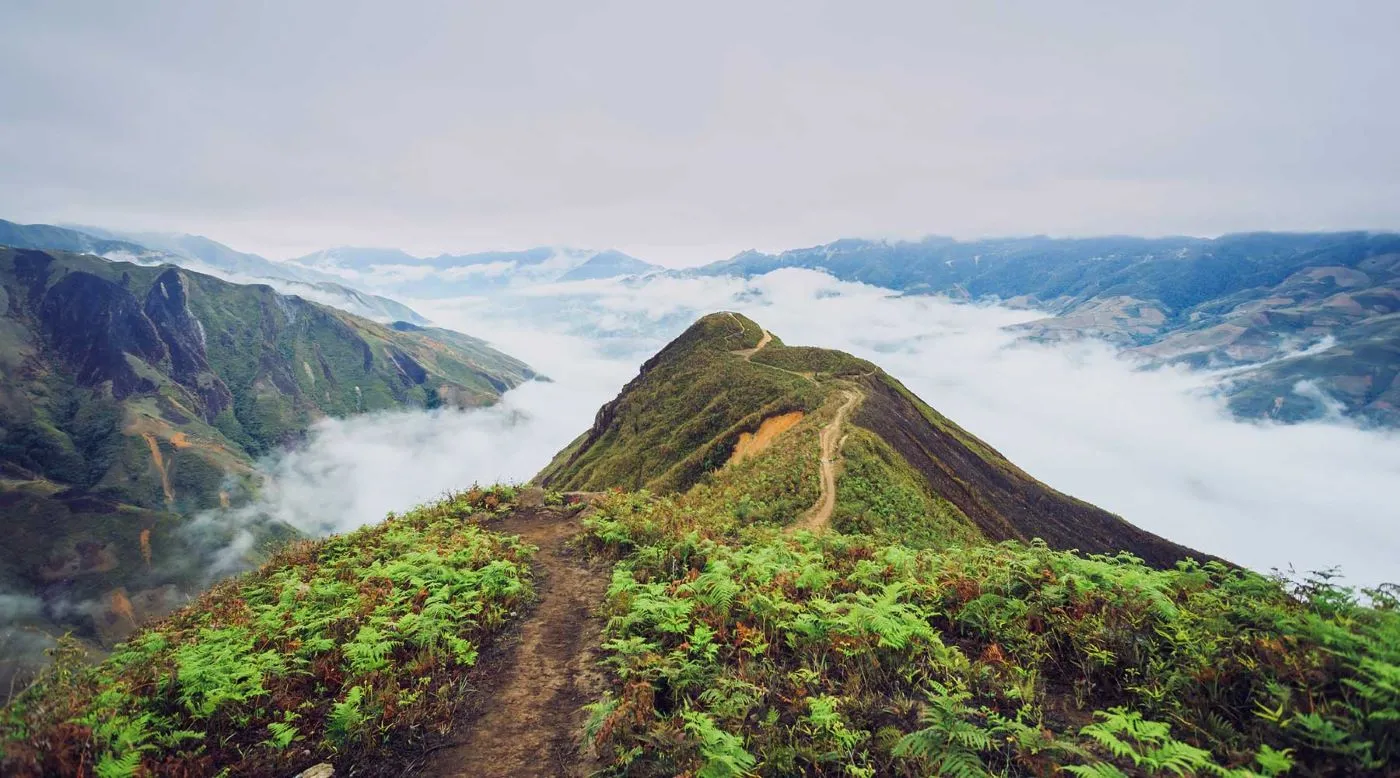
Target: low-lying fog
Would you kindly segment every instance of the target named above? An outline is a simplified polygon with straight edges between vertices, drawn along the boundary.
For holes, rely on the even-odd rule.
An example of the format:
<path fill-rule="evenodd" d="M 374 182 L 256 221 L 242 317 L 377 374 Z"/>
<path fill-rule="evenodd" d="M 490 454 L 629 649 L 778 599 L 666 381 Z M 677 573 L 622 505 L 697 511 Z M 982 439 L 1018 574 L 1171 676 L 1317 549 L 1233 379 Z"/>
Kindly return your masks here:
<path fill-rule="evenodd" d="M 839 348 L 876 362 L 941 411 L 1051 486 L 1106 508 L 1155 533 L 1266 572 L 1291 566 L 1302 572 L 1340 566 L 1349 582 L 1366 585 L 1400 579 L 1400 434 L 1360 430 L 1342 422 L 1283 425 L 1234 421 L 1208 391 L 1208 377 L 1182 369 L 1140 370 L 1102 343 L 1044 345 L 1021 342 L 1003 326 L 1036 317 L 1028 312 L 891 293 L 809 271 L 783 270 L 753 280 L 661 277 L 637 281 L 580 282 L 454 300 L 404 301 L 442 325 L 487 339 L 554 379 L 513 390 L 496 408 L 466 412 L 393 413 L 322 423 L 306 447 L 266 464 L 273 478 L 259 509 L 315 534 L 354 528 L 475 481 L 526 480 L 592 421 L 598 406 L 615 395 L 643 361 L 702 314 L 727 308 L 748 314 L 790 344 Z"/>

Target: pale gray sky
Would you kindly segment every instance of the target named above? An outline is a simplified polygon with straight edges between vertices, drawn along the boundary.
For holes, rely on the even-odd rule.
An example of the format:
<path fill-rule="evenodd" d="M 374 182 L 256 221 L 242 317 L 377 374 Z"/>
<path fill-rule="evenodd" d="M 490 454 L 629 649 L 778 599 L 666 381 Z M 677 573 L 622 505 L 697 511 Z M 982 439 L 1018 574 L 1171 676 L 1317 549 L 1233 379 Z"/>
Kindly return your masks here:
<path fill-rule="evenodd" d="M 335 244 L 390 245 L 421 253 L 554 244 L 622 248 L 650 259 L 677 263 L 720 258 L 744 248 L 780 249 L 849 236 L 1136 233 L 1214 234 L 1245 229 L 1400 228 L 1399 2 L 794 3 L 265 3 L 7 2 L 0 8 L 0 218 L 190 231 L 279 258 Z"/>

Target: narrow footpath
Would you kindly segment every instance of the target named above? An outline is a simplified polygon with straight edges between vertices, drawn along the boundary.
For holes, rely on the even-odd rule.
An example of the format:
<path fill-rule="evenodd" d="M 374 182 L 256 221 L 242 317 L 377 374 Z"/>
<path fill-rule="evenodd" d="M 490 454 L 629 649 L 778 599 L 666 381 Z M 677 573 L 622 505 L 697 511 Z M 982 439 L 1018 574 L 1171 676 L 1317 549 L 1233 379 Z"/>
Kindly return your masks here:
<path fill-rule="evenodd" d="M 733 354 L 738 355 L 747 360 L 770 343 L 772 339 L 771 334 L 766 329 L 762 331 L 761 339 L 755 347 L 748 349 L 741 349 L 732 351 Z"/>
<path fill-rule="evenodd" d="M 538 602 L 522 621 L 511 644 L 485 662 L 480 682 L 468 703 L 469 712 L 456 726 L 462 738 L 429 754 L 421 774 L 435 776 L 585 776 L 591 772 L 586 755 L 579 753 L 579 740 L 586 715 L 581 707 L 597 699 L 604 683 L 595 666 L 602 625 L 594 610 L 604 599 L 609 578 L 603 566 L 592 566 L 567 545 L 581 530 L 578 515 L 545 508 L 523 507 L 504 521 L 485 524 L 491 531 L 517 535 L 540 549 L 534 561 Z"/>
<path fill-rule="evenodd" d="M 820 434 L 820 496 L 811 509 L 800 519 L 789 527 L 789 533 L 800 530 L 823 531 L 828 527 L 834 509 L 836 496 L 836 458 L 843 440 L 843 426 L 849 414 L 858 403 L 863 400 L 863 394 L 857 389 L 843 390 L 846 400 Z"/>

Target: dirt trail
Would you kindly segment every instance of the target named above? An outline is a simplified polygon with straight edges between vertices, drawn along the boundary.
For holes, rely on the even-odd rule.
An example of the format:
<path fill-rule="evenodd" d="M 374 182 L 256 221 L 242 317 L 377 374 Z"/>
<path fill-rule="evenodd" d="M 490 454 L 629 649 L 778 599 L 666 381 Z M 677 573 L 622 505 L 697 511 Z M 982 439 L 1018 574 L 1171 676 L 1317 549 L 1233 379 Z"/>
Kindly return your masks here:
<path fill-rule="evenodd" d="M 540 548 L 534 562 L 540 600 L 525 617 L 512 643 L 484 660 L 479 685 L 468 701 L 469 713 L 459 722 L 457 741 L 429 755 L 421 774 L 435 776 L 583 776 L 592 771 L 577 747 L 585 717 L 582 706 L 596 699 L 602 688 L 602 677 L 594 668 L 602 624 L 592 611 L 605 597 L 608 575 L 567 548 L 567 542 L 581 531 L 578 516 L 551 509 L 523 508 L 505 521 L 484 525 L 492 531 L 517 535 Z"/>
<path fill-rule="evenodd" d="M 743 357 L 746 361 L 770 343 L 772 339 L 771 333 L 764 329 L 761 338 L 756 346 L 752 348 L 735 350 L 730 353 Z"/>
<path fill-rule="evenodd" d="M 856 389 L 842 390 L 847 399 L 830 423 L 820 433 L 820 495 L 817 501 L 804 517 L 789 527 L 789 533 L 799 530 L 820 531 L 826 529 L 829 524 L 836 500 L 835 459 L 844 438 L 842 430 L 845 421 L 852 409 L 864 398 L 863 393 Z"/>

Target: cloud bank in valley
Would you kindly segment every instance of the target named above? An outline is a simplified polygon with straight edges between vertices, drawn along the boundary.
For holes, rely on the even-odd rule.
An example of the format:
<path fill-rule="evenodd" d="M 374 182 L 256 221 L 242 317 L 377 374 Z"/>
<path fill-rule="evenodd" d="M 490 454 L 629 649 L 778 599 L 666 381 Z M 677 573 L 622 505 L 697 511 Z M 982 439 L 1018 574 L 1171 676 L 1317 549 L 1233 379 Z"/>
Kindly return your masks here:
<path fill-rule="evenodd" d="M 1209 390 L 1211 376 L 1182 369 L 1144 370 L 1103 343 L 1036 344 L 1022 341 L 1004 327 L 1036 317 L 1032 312 L 899 295 L 806 270 L 783 270 L 755 279 L 666 277 L 559 284 L 486 297 L 407 302 L 444 325 L 484 337 L 555 379 L 515 390 L 496 408 L 465 412 L 401 413 L 322 422 L 306 446 L 268 464 L 273 481 L 258 509 L 314 534 L 359 526 L 474 481 L 526 480 L 592 421 L 595 410 L 633 376 L 640 362 L 704 313 L 725 308 L 746 313 L 791 344 L 840 348 L 876 362 L 937 408 L 1049 485 L 1108 509 L 1157 534 L 1263 571 L 1291 566 L 1303 571 L 1340 565 L 1350 581 L 1361 584 L 1400 579 L 1400 524 L 1392 488 L 1400 479 L 1400 438 L 1339 423 L 1287 426 L 1233 421 Z"/>

